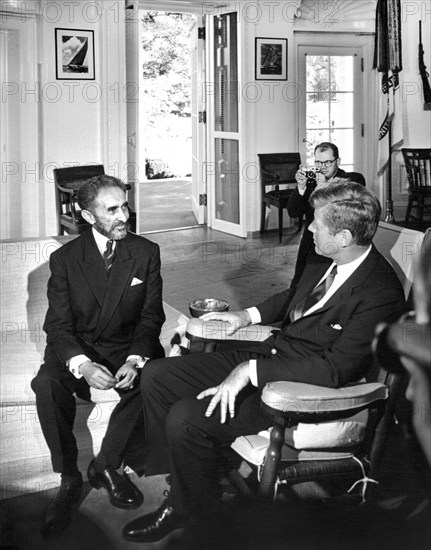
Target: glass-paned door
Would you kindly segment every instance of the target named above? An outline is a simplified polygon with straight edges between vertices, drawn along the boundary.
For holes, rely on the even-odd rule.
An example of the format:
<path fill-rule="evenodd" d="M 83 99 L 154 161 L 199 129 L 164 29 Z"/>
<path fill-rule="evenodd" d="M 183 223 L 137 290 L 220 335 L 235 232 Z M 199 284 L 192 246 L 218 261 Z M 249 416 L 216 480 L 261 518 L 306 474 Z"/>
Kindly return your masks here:
<path fill-rule="evenodd" d="M 211 43 L 212 47 L 209 52 L 211 69 L 210 73 L 213 77 L 213 82 L 208 94 L 210 117 L 210 139 L 209 164 L 207 172 L 209 183 L 210 218 L 209 223 L 212 228 L 240 236 L 246 236 L 244 224 L 243 205 L 241 199 L 241 185 L 240 176 L 241 156 L 239 131 L 240 125 L 239 92 L 239 36 L 237 18 L 237 14 L 233 12 L 211 17 L 210 27 Z"/>
<path fill-rule="evenodd" d="M 362 158 L 363 111 L 361 107 L 363 98 L 361 68 L 361 48 L 349 47 L 311 47 L 299 46 L 300 76 L 305 92 L 302 98 L 302 107 L 300 115 L 300 145 L 304 145 L 306 165 L 313 165 L 315 145 L 324 141 L 334 143 L 339 147 L 342 164 L 342 168 L 347 171 L 359 170 Z"/>
<path fill-rule="evenodd" d="M 239 162 L 238 141 L 233 139 L 215 138 L 215 179 L 216 183 L 215 188 L 215 193 L 216 215 L 217 219 L 239 225 Z"/>
<path fill-rule="evenodd" d="M 142 229 L 140 226 L 141 217 L 140 212 L 140 182 L 144 176 L 145 157 L 140 147 L 139 125 L 140 117 L 140 103 L 137 98 L 139 98 L 140 73 L 142 72 L 142 51 L 140 33 L 140 20 L 135 10 L 126 10 L 126 25 L 125 29 L 126 35 L 126 57 L 128 61 L 126 64 L 127 114 L 127 182 L 132 187 L 128 194 L 128 199 L 131 209 L 136 212 L 136 231 L 138 235 Z"/>

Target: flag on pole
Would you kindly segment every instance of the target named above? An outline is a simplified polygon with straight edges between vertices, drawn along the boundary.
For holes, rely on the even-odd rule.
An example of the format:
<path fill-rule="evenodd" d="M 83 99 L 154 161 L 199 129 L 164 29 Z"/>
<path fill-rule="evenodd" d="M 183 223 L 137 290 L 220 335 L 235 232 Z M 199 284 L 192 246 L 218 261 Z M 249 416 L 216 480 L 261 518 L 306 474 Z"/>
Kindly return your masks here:
<path fill-rule="evenodd" d="M 400 86 L 400 74 L 402 70 L 401 29 L 401 0 L 378 0 L 376 11 L 374 63 L 373 68 L 382 73 L 381 92 L 379 106 L 379 118 L 380 122 L 379 131 L 378 164 L 378 177 L 383 176 L 388 169 L 391 152 L 400 148 L 403 142 L 402 116 Z"/>
<path fill-rule="evenodd" d="M 402 106 L 399 79 L 399 75 L 390 71 L 382 76 L 382 84 L 379 105 L 379 119 L 381 122 L 379 128 L 378 156 L 377 173 L 380 178 L 388 170 L 389 155 L 400 148 L 403 144 Z M 388 142 L 391 137 L 391 143 Z"/>

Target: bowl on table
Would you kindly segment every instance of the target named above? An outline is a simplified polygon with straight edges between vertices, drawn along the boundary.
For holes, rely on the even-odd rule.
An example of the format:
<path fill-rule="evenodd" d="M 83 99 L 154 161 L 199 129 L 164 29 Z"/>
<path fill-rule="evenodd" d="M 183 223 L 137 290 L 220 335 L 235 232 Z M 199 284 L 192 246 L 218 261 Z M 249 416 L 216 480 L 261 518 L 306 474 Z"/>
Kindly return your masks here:
<path fill-rule="evenodd" d="M 189 303 L 189 310 L 192 317 L 196 318 L 201 316 L 206 313 L 215 312 L 224 312 L 228 311 L 229 307 L 229 303 L 224 300 L 217 299 L 213 298 L 204 298 L 200 299 L 196 299 Z"/>

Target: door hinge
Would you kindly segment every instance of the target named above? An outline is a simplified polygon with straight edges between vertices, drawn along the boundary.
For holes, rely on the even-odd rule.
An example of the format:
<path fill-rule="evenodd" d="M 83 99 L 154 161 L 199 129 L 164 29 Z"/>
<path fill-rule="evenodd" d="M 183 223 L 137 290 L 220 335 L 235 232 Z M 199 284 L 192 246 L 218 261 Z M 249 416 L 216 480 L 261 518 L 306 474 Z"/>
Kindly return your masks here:
<path fill-rule="evenodd" d="M 361 58 L 361 72 L 364 72 L 364 58 Z"/>
<path fill-rule="evenodd" d="M 361 125 L 361 137 L 364 137 L 365 135 L 365 125 L 363 122 Z"/>
<path fill-rule="evenodd" d="M 205 27 L 198 27 L 198 39 L 202 39 L 205 40 L 206 36 Z"/>
<path fill-rule="evenodd" d="M 199 111 L 198 118 L 199 123 L 201 123 L 206 124 L 207 120 L 206 116 L 206 112 L 205 110 L 203 111 Z"/>
<path fill-rule="evenodd" d="M 207 206 L 207 194 L 199 194 L 199 205 L 202 206 Z"/>

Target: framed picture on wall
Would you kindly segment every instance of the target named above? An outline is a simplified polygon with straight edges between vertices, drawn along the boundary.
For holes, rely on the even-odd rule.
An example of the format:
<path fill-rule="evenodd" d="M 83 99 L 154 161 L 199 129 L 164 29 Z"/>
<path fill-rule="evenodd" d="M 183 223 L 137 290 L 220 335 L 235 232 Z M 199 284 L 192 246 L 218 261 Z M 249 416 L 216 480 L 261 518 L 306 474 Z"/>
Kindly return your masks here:
<path fill-rule="evenodd" d="M 55 28 L 55 35 L 56 73 L 56 80 L 95 80 L 95 75 L 94 30 L 84 30 L 60 28 Z"/>
<path fill-rule="evenodd" d="M 287 39 L 267 38 L 255 38 L 255 80 L 287 80 Z"/>

